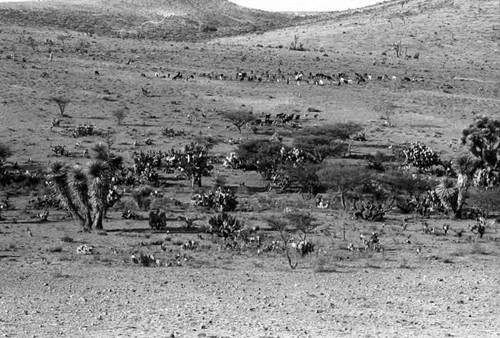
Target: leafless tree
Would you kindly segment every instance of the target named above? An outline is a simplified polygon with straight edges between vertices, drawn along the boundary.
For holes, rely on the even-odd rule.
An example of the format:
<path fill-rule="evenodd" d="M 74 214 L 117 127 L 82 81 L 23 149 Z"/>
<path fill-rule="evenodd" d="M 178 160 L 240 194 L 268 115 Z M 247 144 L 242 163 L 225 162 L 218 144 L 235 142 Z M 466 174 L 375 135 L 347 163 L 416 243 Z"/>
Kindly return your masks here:
<path fill-rule="evenodd" d="M 52 97 L 50 100 L 54 102 L 58 105 L 60 112 L 61 117 L 64 117 L 65 115 L 65 111 L 67 106 L 71 101 L 70 99 L 62 97 Z"/>

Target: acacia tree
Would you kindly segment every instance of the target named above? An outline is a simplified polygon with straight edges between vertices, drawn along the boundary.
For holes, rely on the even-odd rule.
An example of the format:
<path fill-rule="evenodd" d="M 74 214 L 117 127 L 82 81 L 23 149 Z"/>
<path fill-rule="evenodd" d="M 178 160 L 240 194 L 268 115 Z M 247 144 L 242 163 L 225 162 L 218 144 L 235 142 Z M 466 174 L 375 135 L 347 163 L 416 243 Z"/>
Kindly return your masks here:
<path fill-rule="evenodd" d="M 385 173 L 377 177 L 377 181 L 385 186 L 395 197 L 403 195 L 405 196 L 397 202 L 397 206 L 404 212 L 409 212 L 416 211 L 414 198 L 427 191 L 433 191 L 437 184 L 437 181 L 428 179 L 425 176 L 412 174 L 405 171 L 393 170 Z"/>
<path fill-rule="evenodd" d="M 306 127 L 300 131 L 300 135 L 306 136 L 308 135 L 323 136 L 328 137 L 332 140 L 347 140 L 353 135 L 363 130 L 362 126 L 356 123 L 352 122 L 348 122 L 344 123 L 338 123 L 327 125 L 312 127 Z"/>
<path fill-rule="evenodd" d="M 245 125 L 249 123 L 251 123 L 255 121 L 255 117 L 253 116 L 251 111 L 244 111 L 238 110 L 236 111 L 226 111 L 221 113 L 222 117 L 227 120 L 231 122 L 238 130 L 241 134 L 241 128 Z"/>
<path fill-rule="evenodd" d="M 269 180 L 276 171 L 278 167 L 282 162 L 281 155 L 281 151 L 283 147 L 282 143 L 265 140 L 259 139 L 261 140 L 250 140 L 239 144 L 236 153 L 241 162 L 241 168 L 248 170 L 254 170 L 261 174 L 264 179 Z"/>
<path fill-rule="evenodd" d="M 371 174 L 366 172 L 366 169 L 359 166 L 348 166 L 336 163 L 325 167 L 319 170 L 317 174 L 321 183 L 330 190 L 337 190 L 340 198 L 343 209 L 345 211 L 347 207 L 346 202 L 346 197 L 347 193 L 356 187 L 364 184 L 371 179 Z"/>
<path fill-rule="evenodd" d="M 371 179 L 371 175 L 366 173 L 365 169 L 359 166 L 347 166 L 340 164 L 333 164 L 318 171 L 318 176 L 322 184 L 329 189 L 338 191 L 343 209 L 342 221 L 343 239 L 346 240 L 346 211 L 347 207 L 346 202 L 346 197 L 347 193 L 356 187 L 362 185 Z"/>
<path fill-rule="evenodd" d="M 307 136 L 300 136 L 294 139 L 293 144 L 295 147 L 305 152 L 310 160 L 315 163 L 320 163 L 327 157 L 337 157 L 341 156 L 347 152 L 348 146 L 346 143 L 342 143 L 334 140 L 333 141 L 331 137 L 323 135 L 318 136 L 312 135 Z"/>

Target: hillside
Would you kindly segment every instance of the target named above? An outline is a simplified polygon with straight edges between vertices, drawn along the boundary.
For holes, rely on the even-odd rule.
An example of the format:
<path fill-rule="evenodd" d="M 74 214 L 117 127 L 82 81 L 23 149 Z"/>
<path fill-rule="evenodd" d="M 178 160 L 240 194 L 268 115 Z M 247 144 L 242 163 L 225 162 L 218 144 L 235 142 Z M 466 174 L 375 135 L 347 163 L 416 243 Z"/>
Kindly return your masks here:
<path fill-rule="evenodd" d="M 315 22 L 265 33 L 220 39 L 215 43 L 249 46 L 258 46 L 287 49 L 296 35 L 305 48 L 304 57 L 321 57 L 320 65 L 332 61 L 336 66 L 340 62 L 350 64 L 362 63 L 367 71 L 381 67 L 405 69 L 410 75 L 412 71 L 421 71 L 427 67 L 460 72 L 481 73 L 490 80 L 498 79 L 499 57 L 500 25 L 497 20 L 500 16 L 500 5 L 498 1 L 488 0 L 478 4 L 463 0 L 445 0 L 433 1 L 411 0 L 409 1 L 390 1 L 356 10 L 332 13 Z M 396 56 L 395 44 L 400 44 L 400 56 Z"/>
<path fill-rule="evenodd" d="M 261 32 L 293 25 L 306 19 L 289 14 L 268 12 L 244 8 L 225 0 L 148 0 L 144 1 L 120 0 L 105 1 L 101 0 L 50 0 L 41 2 L 0 3 L 0 21 L 6 24 L 30 27 L 39 27 L 78 31 L 112 37 L 133 38 L 146 38 L 175 41 L 193 41 L 216 37 L 235 35 L 253 32 Z"/>

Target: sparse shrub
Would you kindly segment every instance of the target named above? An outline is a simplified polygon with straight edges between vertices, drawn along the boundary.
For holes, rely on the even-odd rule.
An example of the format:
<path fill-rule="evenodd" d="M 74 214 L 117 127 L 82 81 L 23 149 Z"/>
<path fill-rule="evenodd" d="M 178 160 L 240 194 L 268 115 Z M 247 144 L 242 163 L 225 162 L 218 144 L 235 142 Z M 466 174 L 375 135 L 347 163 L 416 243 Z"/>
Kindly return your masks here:
<path fill-rule="evenodd" d="M 237 236 L 239 231 L 243 228 L 243 224 L 237 218 L 230 215 L 226 213 L 222 213 L 212 217 L 209 220 L 209 226 L 207 230 L 208 233 L 217 235 L 218 237 L 222 237 L 224 240 L 233 239 Z"/>
<path fill-rule="evenodd" d="M 318 109 L 313 107 L 309 107 L 307 110 L 307 112 L 312 113 L 318 112 L 318 113 L 322 111 Z"/>
<path fill-rule="evenodd" d="M 323 167 L 315 164 L 301 164 L 295 165 L 289 165 L 282 168 L 286 171 L 287 184 L 284 188 L 289 188 L 296 189 L 310 197 L 314 196 L 319 193 L 325 190 L 325 186 L 321 182 L 319 178 L 317 172 Z"/>
<path fill-rule="evenodd" d="M 236 196 L 232 190 L 226 187 L 220 186 L 213 191 L 208 194 L 202 193 L 195 194 L 191 198 L 195 205 L 204 207 L 216 210 L 220 212 L 234 211 L 237 207 L 238 203 Z"/>
<path fill-rule="evenodd" d="M 77 43 L 75 47 L 75 51 L 82 53 L 88 53 L 89 50 L 91 45 L 90 42 L 87 41 L 82 39 Z"/>
<path fill-rule="evenodd" d="M 133 191 L 132 196 L 135 201 L 137 206 L 140 208 L 144 210 L 148 210 L 151 203 L 151 199 L 150 197 L 152 192 L 154 191 L 152 187 L 145 185 L 147 186 L 142 186 L 138 188 Z"/>
<path fill-rule="evenodd" d="M 9 147 L 9 146 L 6 145 L 2 143 L 0 143 L 0 165 L 1 167 L 2 163 L 4 160 L 12 155 L 12 153 Z"/>
<path fill-rule="evenodd" d="M 353 135 L 363 130 L 362 126 L 356 123 L 352 122 L 348 122 L 346 123 L 338 123 L 326 125 L 322 125 L 313 127 L 307 127 L 300 130 L 299 135 L 304 136 L 308 136 L 313 135 L 319 137 L 319 136 L 328 137 L 332 140 L 348 140 Z"/>
<path fill-rule="evenodd" d="M 45 247 L 45 251 L 53 253 L 58 252 L 62 252 L 63 250 L 62 246 L 58 245 L 50 245 Z"/>
<path fill-rule="evenodd" d="M 209 24 L 205 24 L 201 26 L 200 29 L 203 33 L 210 33 L 215 32 L 219 29 L 214 25 Z"/>
<path fill-rule="evenodd" d="M 214 185 L 216 187 L 224 187 L 226 185 L 227 181 L 227 179 L 223 176 L 218 174 L 215 180 Z"/>
<path fill-rule="evenodd" d="M 385 171 L 384 162 L 385 162 L 389 161 L 391 157 L 380 151 L 378 151 L 373 155 L 368 155 L 366 159 L 366 160 L 368 164 L 368 168 L 373 169 L 380 172 L 384 172 Z"/>
<path fill-rule="evenodd" d="M 407 259 L 405 258 L 403 258 L 400 264 L 400 268 L 403 269 L 411 269 L 411 267 L 408 263 Z"/>
<path fill-rule="evenodd" d="M 124 120 L 127 115 L 127 111 L 126 108 L 119 108 L 121 109 L 114 110 L 112 113 L 112 115 L 116 118 L 117 122 L 118 125 L 122 125 L 122 124 Z"/>
<path fill-rule="evenodd" d="M 314 261 L 313 270 L 316 273 L 328 273 L 335 272 L 336 270 L 334 266 L 328 266 L 328 263 L 325 257 L 319 257 Z"/>
<path fill-rule="evenodd" d="M 96 126 L 92 125 L 84 124 L 80 125 L 78 125 L 73 131 L 72 136 L 75 138 L 88 136 L 95 135 L 96 133 Z"/>
<path fill-rule="evenodd" d="M 60 240 L 65 243 L 73 243 L 74 241 L 74 239 L 73 238 L 66 235 L 66 236 L 61 237 L 61 239 Z"/>
<path fill-rule="evenodd" d="M 293 41 L 290 44 L 290 45 L 289 49 L 295 51 L 305 51 L 307 50 L 304 46 L 302 42 L 299 42 L 299 35 L 294 35 Z"/>
<path fill-rule="evenodd" d="M 348 144 L 341 142 L 337 141 L 329 135 L 306 135 L 302 136 L 299 136 L 294 139 L 293 144 L 294 147 L 306 153 L 306 158 L 315 163 L 321 163 L 327 157 L 340 157 L 346 154 L 348 148 Z"/>
<path fill-rule="evenodd" d="M 500 204 L 500 187 L 493 188 L 489 189 L 485 189 L 480 187 L 472 188 L 468 195 L 468 204 L 473 206 L 478 209 L 482 211 L 482 217 L 487 218 L 490 212 L 496 210 Z"/>
<path fill-rule="evenodd" d="M 110 130 L 107 131 L 102 133 L 101 136 L 102 140 L 107 146 L 110 150 L 116 141 L 116 134 L 114 131 Z"/>

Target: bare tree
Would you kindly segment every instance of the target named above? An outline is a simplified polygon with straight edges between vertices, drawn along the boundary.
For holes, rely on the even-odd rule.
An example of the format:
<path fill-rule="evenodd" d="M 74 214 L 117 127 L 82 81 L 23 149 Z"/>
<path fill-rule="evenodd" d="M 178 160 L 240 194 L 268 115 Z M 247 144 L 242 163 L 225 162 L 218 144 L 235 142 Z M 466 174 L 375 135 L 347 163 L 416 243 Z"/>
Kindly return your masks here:
<path fill-rule="evenodd" d="M 50 100 L 54 102 L 58 105 L 60 112 L 61 117 L 64 117 L 65 115 L 65 111 L 67 106 L 71 101 L 70 99 L 62 97 L 52 97 Z"/>
<path fill-rule="evenodd" d="M 111 131 L 107 131 L 102 134 L 102 138 L 105 144 L 107 145 L 108 149 L 111 149 L 113 145 L 116 141 L 116 136 L 115 132 Z"/>
<path fill-rule="evenodd" d="M 293 263 L 289 251 L 288 246 L 290 239 L 290 238 L 287 234 L 287 225 L 286 221 L 280 218 L 274 217 L 267 217 L 266 220 L 267 224 L 274 230 L 278 231 L 284 244 L 284 249 L 289 265 L 292 269 L 296 268 L 298 264 L 298 262 Z"/>

